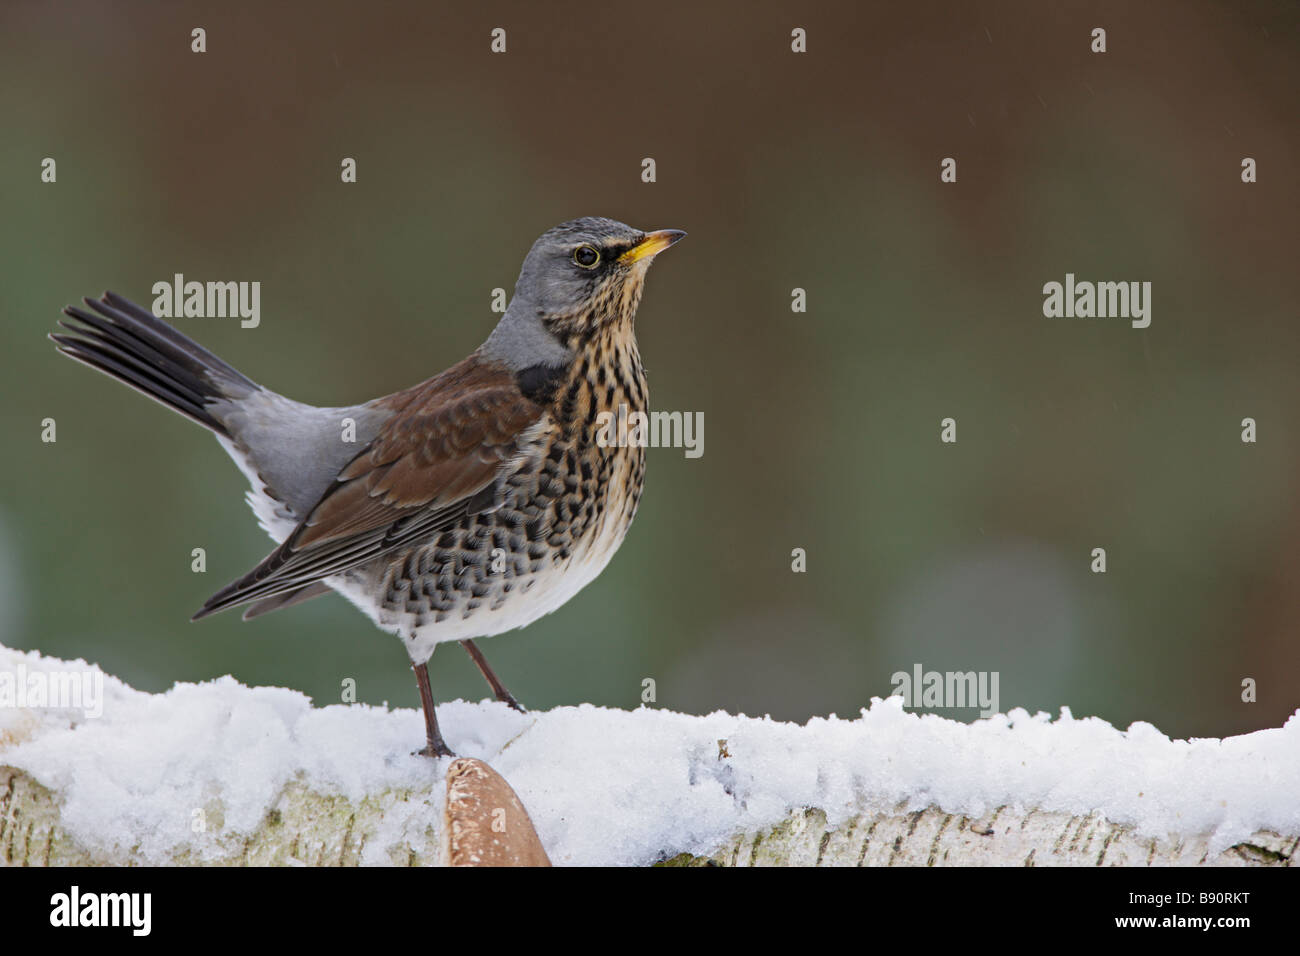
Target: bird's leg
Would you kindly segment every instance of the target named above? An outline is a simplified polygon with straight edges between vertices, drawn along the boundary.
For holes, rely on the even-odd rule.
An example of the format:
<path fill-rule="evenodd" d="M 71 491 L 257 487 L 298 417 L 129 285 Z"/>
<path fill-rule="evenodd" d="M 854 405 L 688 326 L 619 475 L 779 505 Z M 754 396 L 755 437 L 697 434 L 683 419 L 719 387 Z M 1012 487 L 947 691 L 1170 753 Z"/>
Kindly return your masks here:
<path fill-rule="evenodd" d="M 484 657 L 472 640 L 467 639 L 460 642 L 489 684 L 497 700 L 505 703 L 513 709 L 521 713 L 526 713 L 526 710 L 508 690 L 491 669 Z"/>
<path fill-rule="evenodd" d="M 412 663 L 417 679 L 426 724 L 427 746 L 422 750 L 416 754 L 435 758 L 455 755 L 448 747 L 442 737 L 437 722 L 428 671 L 428 663 Z"/>

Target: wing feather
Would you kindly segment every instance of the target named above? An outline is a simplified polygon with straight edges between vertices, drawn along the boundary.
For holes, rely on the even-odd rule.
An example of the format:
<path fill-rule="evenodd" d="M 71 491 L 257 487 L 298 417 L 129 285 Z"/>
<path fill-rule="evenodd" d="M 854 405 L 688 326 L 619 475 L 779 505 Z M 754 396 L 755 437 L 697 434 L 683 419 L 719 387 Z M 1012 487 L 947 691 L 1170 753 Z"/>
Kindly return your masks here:
<path fill-rule="evenodd" d="M 375 403 L 394 412 L 371 442 L 342 469 L 334 482 L 283 543 L 247 574 L 212 596 L 195 615 L 195 619 L 235 606 L 301 589 L 419 540 L 431 537 L 470 515 L 491 509 L 496 502 L 496 481 L 506 464 L 519 455 L 527 432 L 542 420 L 543 408 L 523 395 L 509 369 L 474 355 L 435 378 Z"/>

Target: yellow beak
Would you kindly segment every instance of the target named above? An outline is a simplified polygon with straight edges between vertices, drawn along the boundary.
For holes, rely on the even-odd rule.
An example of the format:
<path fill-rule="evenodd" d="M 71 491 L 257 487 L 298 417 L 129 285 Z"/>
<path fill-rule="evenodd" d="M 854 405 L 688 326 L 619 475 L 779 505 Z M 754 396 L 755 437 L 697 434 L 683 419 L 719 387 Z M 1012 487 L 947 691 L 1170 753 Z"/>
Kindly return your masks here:
<path fill-rule="evenodd" d="M 618 262 L 629 265 L 644 259 L 652 258 L 687 235 L 684 231 L 668 229 L 647 233 L 640 242 L 619 256 Z"/>

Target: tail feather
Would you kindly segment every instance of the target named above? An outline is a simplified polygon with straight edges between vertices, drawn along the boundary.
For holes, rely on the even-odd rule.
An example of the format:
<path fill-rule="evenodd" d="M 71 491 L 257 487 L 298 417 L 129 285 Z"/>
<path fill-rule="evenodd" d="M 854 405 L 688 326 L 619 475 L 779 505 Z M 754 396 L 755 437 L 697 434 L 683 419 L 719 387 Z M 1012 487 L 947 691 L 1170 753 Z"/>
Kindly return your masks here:
<path fill-rule="evenodd" d="M 316 582 L 301 587 L 295 590 L 264 598 L 252 604 L 243 612 L 242 620 L 248 621 L 267 613 L 293 606 L 321 595 L 331 593 L 332 589 L 322 582 Z"/>
<path fill-rule="evenodd" d="M 53 333 L 49 336 L 61 352 L 120 381 L 223 436 L 230 437 L 226 427 L 208 408 L 215 400 L 240 397 L 259 388 L 231 366 L 133 302 L 108 291 L 100 300 L 83 299 L 90 312 L 70 305 L 63 312 L 76 322 L 59 322 L 71 334 Z"/>

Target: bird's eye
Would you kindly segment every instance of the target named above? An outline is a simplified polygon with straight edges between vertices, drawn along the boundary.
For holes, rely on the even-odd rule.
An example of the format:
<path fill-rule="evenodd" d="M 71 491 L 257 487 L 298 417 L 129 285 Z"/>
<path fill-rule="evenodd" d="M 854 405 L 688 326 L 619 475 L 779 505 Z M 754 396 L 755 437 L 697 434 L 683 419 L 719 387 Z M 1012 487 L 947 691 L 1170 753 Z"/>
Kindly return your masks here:
<path fill-rule="evenodd" d="M 581 267 L 588 269 L 594 268 L 600 262 L 600 254 L 597 249 L 590 245 L 585 244 L 580 246 L 574 251 L 573 256 L 574 262 Z"/>

